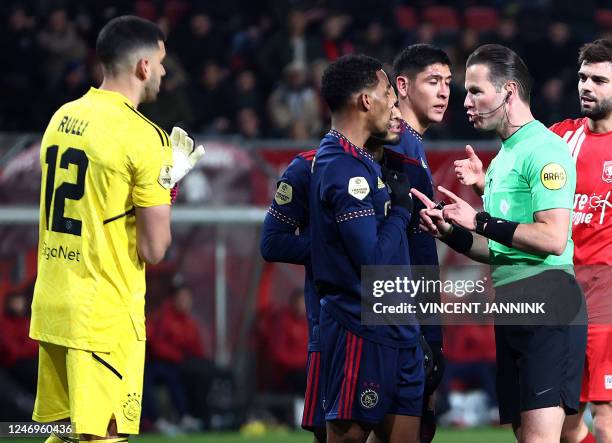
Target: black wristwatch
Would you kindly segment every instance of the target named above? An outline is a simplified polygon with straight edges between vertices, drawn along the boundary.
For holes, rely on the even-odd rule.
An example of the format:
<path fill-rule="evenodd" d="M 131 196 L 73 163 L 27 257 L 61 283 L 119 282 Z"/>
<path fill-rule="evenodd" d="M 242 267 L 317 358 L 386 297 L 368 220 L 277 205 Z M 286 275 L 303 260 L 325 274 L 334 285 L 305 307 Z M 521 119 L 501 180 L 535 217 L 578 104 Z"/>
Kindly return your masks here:
<path fill-rule="evenodd" d="M 475 232 L 479 234 L 483 234 L 485 225 L 491 218 L 491 216 L 489 213 L 482 211 L 483 212 L 478 212 L 475 217 L 476 225 L 476 227 Z"/>

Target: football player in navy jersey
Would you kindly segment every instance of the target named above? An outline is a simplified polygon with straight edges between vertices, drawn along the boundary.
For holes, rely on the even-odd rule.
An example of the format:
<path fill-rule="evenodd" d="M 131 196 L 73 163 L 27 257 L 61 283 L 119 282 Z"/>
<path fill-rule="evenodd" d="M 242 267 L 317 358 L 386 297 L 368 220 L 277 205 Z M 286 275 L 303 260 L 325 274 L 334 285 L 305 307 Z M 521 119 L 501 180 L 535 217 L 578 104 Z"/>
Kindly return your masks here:
<path fill-rule="evenodd" d="M 416 320 L 408 315 L 403 325 L 392 324 L 379 326 L 361 324 L 361 265 L 409 265 L 407 233 L 412 214 L 412 201 L 408 192 L 409 183 L 402 174 L 389 174 L 384 182 L 381 166 L 364 146 L 370 136 L 383 137 L 389 126 L 395 96 L 380 62 L 367 56 L 350 55 L 339 58 L 327 68 L 322 78 L 322 93 L 332 113 L 332 128 L 320 143 L 313 165 L 310 192 L 310 218 L 311 258 L 314 282 L 320 297 L 321 392 L 327 423 L 327 442 L 365 441 L 371 430 L 377 440 L 393 442 L 417 442 L 424 386 L 423 352 L 420 343 L 420 329 Z"/>
<path fill-rule="evenodd" d="M 394 61 L 395 82 L 398 90 L 399 106 L 402 118 L 399 143 L 388 146 L 385 151 L 394 151 L 411 159 L 411 163 L 401 162 L 410 181 L 433 201 L 434 197 L 432 175 L 427 160 L 422 137 L 432 124 L 441 122 L 448 105 L 450 95 L 451 63 L 448 56 L 443 50 L 428 44 L 414 44 L 404 49 Z M 421 432 L 421 443 L 431 442 L 435 433 L 435 421 L 432 395 L 439 384 L 443 374 L 444 362 L 442 351 L 443 340 L 440 322 L 430 319 L 427 326 L 422 327 L 423 334 L 431 350 L 432 360 L 426 385 Z M 429 235 L 418 228 L 418 215 L 409 226 L 408 239 L 413 276 L 416 280 L 423 277 L 429 280 L 439 279 L 437 250 L 435 240 Z M 388 165 L 390 169 L 398 168 L 398 160 L 392 155 L 386 155 L 393 164 Z M 417 198 L 415 202 L 414 214 L 425 208 Z M 428 294 L 429 301 L 440 302 L 439 294 Z"/>
<path fill-rule="evenodd" d="M 316 149 L 298 154 L 288 166 L 277 183 L 277 191 L 264 221 L 260 249 L 265 261 L 301 264 L 305 266 L 305 282 L 304 287 L 305 301 L 309 330 L 308 358 L 306 371 L 307 383 L 302 421 L 302 427 L 314 433 L 316 442 L 326 442 L 325 419 L 319 392 L 321 387 L 319 382 L 320 368 L 319 320 L 320 302 L 312 281 L 312 271 L 310 263 L 310 245 L 308 200 L 312 163 Z M 371 137 L 366 144 L 367 149 L 372 151 L 379 150 L 386 144 L 395 144 L 399 142 L 400 123 L 401 115 L 396 101 L 393 109 L 392 118 L 384 138 Z M 421 189 L 418 183 L 410 183 L 414 187 Z"/>

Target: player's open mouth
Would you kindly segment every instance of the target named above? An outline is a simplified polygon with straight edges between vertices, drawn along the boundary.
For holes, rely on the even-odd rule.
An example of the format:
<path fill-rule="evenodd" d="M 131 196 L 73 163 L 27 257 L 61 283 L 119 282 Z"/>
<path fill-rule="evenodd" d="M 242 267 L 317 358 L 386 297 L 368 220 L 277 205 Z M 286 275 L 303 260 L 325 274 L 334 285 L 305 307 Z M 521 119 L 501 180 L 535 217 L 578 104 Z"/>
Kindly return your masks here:
<path fill-rule="evenodd" d="M 581 104 L 588 104 L 595 103 L 596 101 L 596 100 L 586 96 L 580 96 Z"/>
<path fill-rule="evenodd" d="M 395 133 L 399 133 L 401 130 L 401 125 L 399 119 L 393 119 L 390 123 L 388 128 L 390 132 Z"/>
<path fill-rule="evenodd" d="M 434 105 L 433 107 L 437 112 L 441 112 L 443 113 L 445 111 L 447 106 L 445 105 Z"/>
<path fill-rule="evenodd" d="M 467 112 L 468 120 L 471 123 L 475 121 L 477 119 L 478 115 L 476 112 Z"/>

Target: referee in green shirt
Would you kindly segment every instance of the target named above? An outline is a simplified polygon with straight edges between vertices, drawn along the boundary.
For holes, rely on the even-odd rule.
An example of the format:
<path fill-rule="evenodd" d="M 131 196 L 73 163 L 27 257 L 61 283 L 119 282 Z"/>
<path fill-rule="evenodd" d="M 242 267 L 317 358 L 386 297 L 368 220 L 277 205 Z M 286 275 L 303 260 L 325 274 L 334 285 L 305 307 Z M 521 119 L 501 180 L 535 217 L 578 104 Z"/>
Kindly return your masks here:
<path fill-rule="evenodd" d="M 454 249 L 475 260 L 493 265 L 492 272 L 497 301 L 546 302 L 548 308 L 575 314 L 583 304 L 583 295 L 573 276 L 573 243 L 571 239 L 571 216 L 576 180 L 575 166 L 564 141 L 532 117 L 529 105 L 531 82 L 527 68 L 521 58 L 511 50 L 501 45 L 484 45 L 475 50 L 467 59 L 465 85 L 467 92 L 464 104 L 469 119 L 476 129 L 496 132 L 502 141 L 500 150 L 485 173 L 484 212 L 477 212 L 466 202 L 442 187 L 437 188 L 450 199 L 450 203 L 437 205 L 415 189 L 411 191 L 429 208 L 421 211 L 422 227 Z M 518 442 L 558 442 L 565 414 L 576 414 L 578 409 L 587 332 L 586 317 L 580 325 L 566 325 L 573 315 L 565 319 L 557 318 L 556 325 L 531 324 L 509 325 L 498 322 L 495 326 L 497 361 L 497 385 L 501 423 L 512 423 Z"/>

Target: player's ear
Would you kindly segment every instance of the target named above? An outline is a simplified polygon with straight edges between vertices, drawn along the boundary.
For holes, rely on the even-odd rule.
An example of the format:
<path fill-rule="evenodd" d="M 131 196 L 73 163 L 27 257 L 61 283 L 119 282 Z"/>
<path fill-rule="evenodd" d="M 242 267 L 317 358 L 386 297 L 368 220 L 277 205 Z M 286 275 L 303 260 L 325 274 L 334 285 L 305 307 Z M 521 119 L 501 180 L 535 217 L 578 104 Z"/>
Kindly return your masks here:
<path fill-rule="evenodd" d="M 146 58 L 140 58 L 136 63 L 136 67 L 135 74 L 140 80 L 145 81 L 150 77 L 151 68 L 150 61 Z"/>
<path fill-rule="evenodd" d="M 396 79 L 397 92 L 399 97 L 404 98 L 406 97 L 408 93 L 409 81 L 408 77 L 402 75 L 398 75 Z"/>
<path fill-rule="evenodd" d="M 371 108 L 371 104 L 372 98 L 368 93 L 364 92 L 358 95 L 358 107 L 363 110 L 367 111 Z"/>

